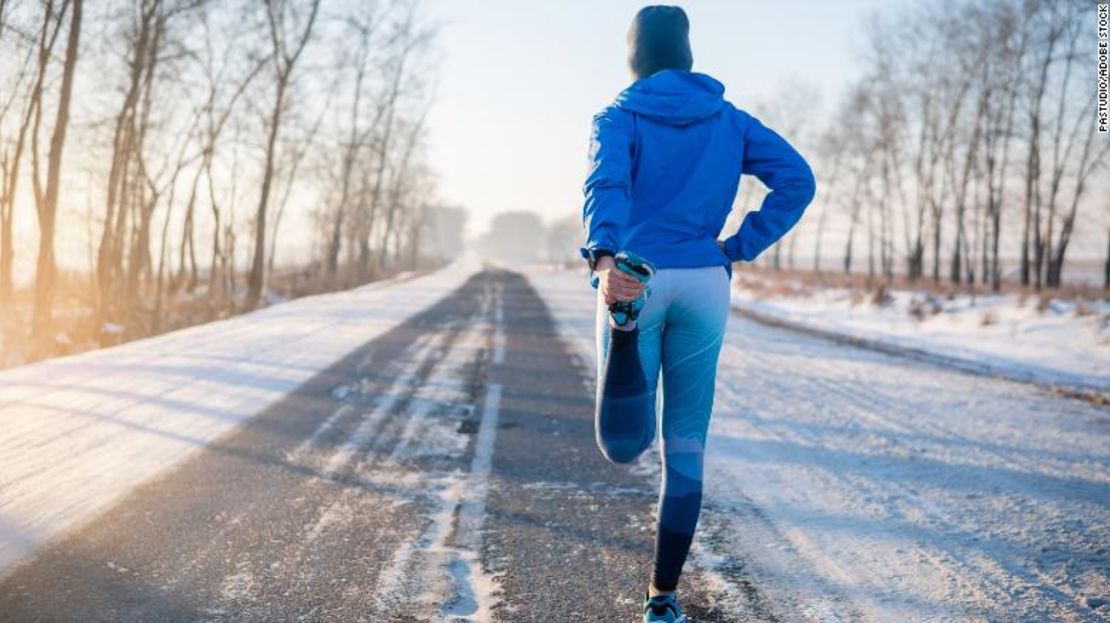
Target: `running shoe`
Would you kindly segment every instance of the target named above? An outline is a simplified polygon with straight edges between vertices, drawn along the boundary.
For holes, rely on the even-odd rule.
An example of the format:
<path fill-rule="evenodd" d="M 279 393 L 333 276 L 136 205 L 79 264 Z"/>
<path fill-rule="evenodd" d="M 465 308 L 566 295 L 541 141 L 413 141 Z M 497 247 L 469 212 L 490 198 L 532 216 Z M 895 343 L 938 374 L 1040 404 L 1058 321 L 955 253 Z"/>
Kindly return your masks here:
<path fill-rule="evenodd" d="M 647 260 L 629 251 L 621 251 L 613 258 L 617 268 L 641 282 L 647 284 L 655 273 L 655 267 Z M 646 287 L 644 291 L 637 299 L 630 301 L 618 301 L 609 306 L 609 310 L 615 324 L 619 327 L 624 327 L 636 321 L 645 304 L 649 292 Z"/>
<path fill-rule="evenodd" d="M 644 611 L 644 617 L 643 619 L 645 623 L 687 623 L 688 619 L 684 614 L 681 609 L 674 594 L 666 594 L 653 597 L 645 597 Z"/>

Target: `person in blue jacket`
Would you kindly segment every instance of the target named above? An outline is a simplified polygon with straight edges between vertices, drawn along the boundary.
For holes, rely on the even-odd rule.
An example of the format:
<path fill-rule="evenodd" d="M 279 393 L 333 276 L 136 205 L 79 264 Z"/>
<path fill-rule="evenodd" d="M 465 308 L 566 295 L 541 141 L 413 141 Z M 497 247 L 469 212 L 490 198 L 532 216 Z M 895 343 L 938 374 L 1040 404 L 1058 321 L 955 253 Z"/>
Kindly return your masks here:
<path fill-rule="evenodd" d="M 629 67 L 635 81 L 593 119 L 583 217 L 586 242 L 579 251 L 589 264 L 598 291 L 597 342 L 599 379 L 604 377 L 609 362 L 610 340 L 635 340 L 650 396 L 662 374 L 660 419 L 663 474 L 652 573 L 644 605 L 644 621 L 685 621 L 675 593 L 700 514 L 704 451 L 713 398 L 716 368 L 729 311 L 732 262 L 753 260 L 796 224 L 815 194 L 815 177 L 803 157 L 781 136 L 723 98 L 724 86 L 709 75 L 693 72 L 687 14 L 679 7 L 649 6 L 637 12 L 628 34 Z M 619 463 L 634 461 L 655 439 L 656 412 L 619 414 L 627 420 L 617 427 L 598 425 L 598 442 L 606 458 Z M 737 232 L 720 239 L 743 173 L 757 177 L 769 190 L 759 209 L 746 214 Z M 655 265 L 648 285 L 617 268 L 613 256 L 626 251 Z M 643 305 L 633 322 L 614 322 L 611 305 L 633 301 Z"/>

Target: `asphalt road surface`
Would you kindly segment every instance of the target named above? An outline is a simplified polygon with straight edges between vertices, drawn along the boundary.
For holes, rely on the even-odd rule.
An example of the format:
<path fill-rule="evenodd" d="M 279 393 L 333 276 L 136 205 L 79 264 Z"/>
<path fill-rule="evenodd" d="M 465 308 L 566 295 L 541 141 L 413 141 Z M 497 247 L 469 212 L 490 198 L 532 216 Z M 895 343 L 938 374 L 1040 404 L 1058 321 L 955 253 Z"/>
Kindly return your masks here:
<path fill-rule="evenodd" d="M 39 554 L 0 584 L 0 620 L 160 621 L 415 621 L 495 617 L 507 621 L 635 621 L 650 563 L 653 490 L 648 480 L 604 462 L 593 443 L 591 394 L 580 365 L 556 337 L 553 321 L 537 294 L 519 274 L 489 270 L 470 280 L 461 290 L 323 372 L 290 397 L 168 473 L 134 491 L 102 516 Z M 689 575 L 691 612 L 703 621 L 730 620 L 724 613 L 713 613 L 710 596 L 698 594 L 696 572 Z M 495 588 L 489 580 L 490 573 L 503 576 Z"/>
<path fill-rule="evenodd" d="M 594 446 L 592 372 L 581 347 L 560 336 L 560 324 L 533 285 L 519 274 L 491 268 L 476 275 L 457 291 L 325 370 L 282 402 L 132 492 L 90 523 L 52 544 L 0 582 L 0 621 L 637 621 L 650 564 L 657 479 L 652 452 L 633 467 L 608 465 Z M 785 571 L 801 557 L 789 532 L 743 495 L 708 502 L 703 541 L 683 580 L 682 601 L 694 622 L 871 619 L 855 606 L 852 590 L 813 584 L 813 591 L 827 593 L 826 608 L 797 608 L 805 599 L 762 585 L 750 562 L 784 561 Z M 769 362 L 786 343 L 850 354 L 854 349 L 774 329 L 745 337 L 755 360 Z M 1064 490 L 1062 498 L 1104 495 L 1107 485 L 1100 481 L 1082 491 Z M 1048 396 L 1042 398 L 1087 418 L 1091 407 Z M 1104 541 L 1095 559 L 1082 561 L 1104 586 L 1106 569 L 1096 569 Z M 1076 620 L 1097 620 L 1097 612 L 1080 603 Z M 751 554 L 761 540 L 776 547 L 776 555 Z M 846 385 L 821 388 L 836 400 L 846 395 Z M 771 392 L 790 389 L 769 381 L 749 381 Z M 1106 526 L 1086 535 L 1098 547 Z M 859 416 L 866 398 L 850 394 Z M 1089 512 L 1105 514 L 1105 498 Z M 741 400 L 726 391 L 724 406 Z M 756 376 L 758 366 L 734 374 Z M 860 356 L 889 362 L 887 354 Z"/>

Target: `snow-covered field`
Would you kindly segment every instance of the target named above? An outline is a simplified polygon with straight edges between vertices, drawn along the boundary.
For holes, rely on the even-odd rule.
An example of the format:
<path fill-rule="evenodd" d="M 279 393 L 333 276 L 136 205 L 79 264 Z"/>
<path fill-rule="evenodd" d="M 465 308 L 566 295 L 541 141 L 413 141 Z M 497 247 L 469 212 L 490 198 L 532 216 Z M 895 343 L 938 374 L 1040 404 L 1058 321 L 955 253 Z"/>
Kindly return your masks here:
<path fill-rule="evenodd" d="M 139 483 L 144 482 L 281 399 L 311 377 L 366 342 L 382 334 L 450 292 L 481 268 L 475 258 L 466 258 L 443 270 L 419 278 L 376 283 L 348 292 L 304 298 L 245 315 L 115 347 L 0 372 L 0 548 L 0 574 L 48 540 L 81 524 Z"/>
<path fill-rule="evenodd" d="M 1110 614 L 1110 554 L 1110 417 L 1100 407 L 1078 400 L 1061 398 L 1029 385 L 948 370 L 942 367 L 843 345 L 768 326 L 733 315 L 722 353 L 706 465 L 707 493 L 693 559 L 734 596 L 733 610 L 753 620 L 866 621 L 1104 621 Z M 529 276 L 560 324 L 561 335 L 589 366 L 593 366 L 593 294 L 578 271 L 552 270 Z M 657 479 L 648 455 L 637 468 Z"/>
<path fill-rule="evenodd" d="M 756 277 L 741 279 L 733 297 L 735 307 L 785 322 L 823 331 L 931 353 L 981 367 L 991 373 L 1045 383 L 1090 388 L 1110 395 L 1110 301 L 1084 302 L 1053 300 L 1041 311 L 1035 296 L 1023 300 L 1016 294 L 969 296 L 963 293 L 950 299 L 921 292 L 892 290 L 884 304 L 877 304 L 867 295 L 845 289 L 824 289 L 788 288 L 792 292 L 764 294 L 768 289 Z"/>

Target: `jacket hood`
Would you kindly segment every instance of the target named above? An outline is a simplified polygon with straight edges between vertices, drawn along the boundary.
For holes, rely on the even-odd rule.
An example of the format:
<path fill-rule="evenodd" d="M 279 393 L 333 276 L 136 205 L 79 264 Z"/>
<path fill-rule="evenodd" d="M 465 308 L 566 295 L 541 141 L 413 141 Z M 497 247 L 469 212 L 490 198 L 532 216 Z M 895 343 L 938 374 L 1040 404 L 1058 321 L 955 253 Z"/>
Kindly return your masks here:
<path fill-rule="evenodd" d="M 678 126 L 697 122 L 716 114 L 724 104 L 724 86 L 712 77 L 700 73 L 678 70 L 664 70 L 636 81 L 618 95 L 615 102 L 618 107 L 647 117 L 657 122 Z"/>

